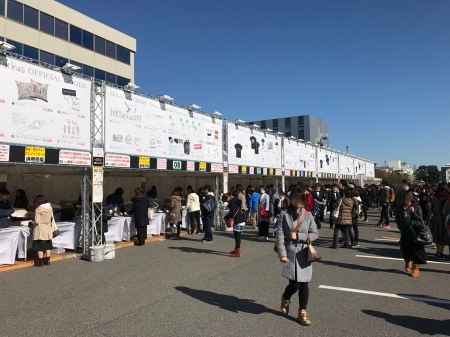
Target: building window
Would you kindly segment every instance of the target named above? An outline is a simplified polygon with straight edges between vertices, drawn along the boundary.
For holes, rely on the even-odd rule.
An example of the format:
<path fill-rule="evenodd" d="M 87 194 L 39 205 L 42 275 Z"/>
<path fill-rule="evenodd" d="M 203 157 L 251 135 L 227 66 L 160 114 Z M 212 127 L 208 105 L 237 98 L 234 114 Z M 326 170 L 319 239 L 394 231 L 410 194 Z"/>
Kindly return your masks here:
<path fill-rule="evenodd" d="M 266 129 L 267 128 L 266 125 L 266 121 L 261 121 L 261 127 L 262 129 Z"/>
<path fill-rule="evenodd" d="M 21 43 L 11 40 L 8 39 L 6 42 L 16 47 L 11 51 L 16 54 L 23 55 L 23 45 Z"/>
<path fill-rule="evenodd" d="M 54 65 L 54 54 L 46 52 L 41 50 L 40 53 L 40 62 L 46 63 L 52 65 Z"/>
<path fill-rule="evenodd" d="M 45 13 L 41 12 L 40 13 L 40 30 L 51 35 L 54 35 L 54 17 Z"/>
<path fill-rule="evenodd" d="M 104 71 L 100 69 L 95 69 L 95 75 L 94 77 L 99 80 L 105 80 L 105 71 Z"/>
<path fill-rule="evenodd" d="M 55 18 L 55 36 L 56 36 L 65 40 L 68 40 L 68 23 L 66 22 Z"/>
<path fill-rule="evenodd" d="M 105 39 L 101 37 L 97 36 L 95 36 L 95 52 L 96 52 L 100 54 L 105 55 Z"/>
<path fill-rule="evenodd" d="M 23 4 L 13 0 L 8 0 L 8 10 L 7 14 L 8 18 L 9 18 L 16 21 L 23 22 Z"/>
<path fill-rule="evenodd" d="M 39 25 L 39 18 L 38 20 L 39 15 L 38 10 L 35 9 L 31 7 L 25 5 L 24 8 L 24 24 L 28 26 L 33 28 L 38 29 Z"/>
<path fill-rule="evenodd" d="M 55 66 L 62 67 L 67 63 L 68 63 L 68 59 L 60 56 L 55 55 Z"/>
<path fill-rule="evenodd" d="M 287 117 L 289 118 L 285 118 L 285 125 L 286 127 L 291 125 L 291 118 Z"/>
<path fill-rule="evenodd" d="M 291 126 L 289 125 L 290 126 L 286 125 L 285 128 L 285 132 L 287 133 L 291 133 Z"/>
<path fill-rule="evenodd" d="M 82 44 L 82 30 L 79 28 L 73 25 L 70 25 L 70 41 L 81 46 Z"/>
<path fill-rule="evenodd" d="M 117 60 L 127 64 L 130 64 L 130 51 L 126 48 L 122 46 L 118 45 L 117 46 Z"/>
<path fill-rule="evenodd" d="M 278 128 L 278 126 L 273 126 L 273 130 L 275 133 L 279 131 Z"/>
<path fill-rule="evenodd" d="M 23 48 L 23 55 L 29 58 L 36 60 L 36 61 L 39 60 L 39 50 L 36 48 L 26 45 L 24 45 Z"/>
<path fill-rule="evenodd" d="M 116 57 L 116 44 L 110 41 L 106 40 L 106 56 L 108 56 L 115 59 Z"/>
<path fill-rule="evenodd" d="M 116 84 L 116 75 L 108 72 L 106 72 L 106 81 L 111 83 Z"/>
<path fill-rule="evenodd" d="M 299 123 L 298 128 L 299 131 L 304 131 L 304 127 L 303 123 Z"/>
<path fill-rule="evenodd" d="M 86 65 L 83 65 L 83 74 L 87 76 L 93 77 L 94 75 L 94 68 L 90 66 Z"/>
<path fill-rule="evenodd" d="M 83 47 L 88 48 L 86 49 L 94 50 L 94 35 L 91 33 L 87 31 L 83 31 L 83 44 L 82 42 Z"/>
<path fill-rule="evenodd" d="M 130 81 L 131 80 L 120 76 L 117 76 L 117 85 L 124 86 L 126 86 Z"/>
<path fill-rule="evenodd" d="M 5 0 L 0 0 L 0 15 L 3 16 L 5 15 Z"/>

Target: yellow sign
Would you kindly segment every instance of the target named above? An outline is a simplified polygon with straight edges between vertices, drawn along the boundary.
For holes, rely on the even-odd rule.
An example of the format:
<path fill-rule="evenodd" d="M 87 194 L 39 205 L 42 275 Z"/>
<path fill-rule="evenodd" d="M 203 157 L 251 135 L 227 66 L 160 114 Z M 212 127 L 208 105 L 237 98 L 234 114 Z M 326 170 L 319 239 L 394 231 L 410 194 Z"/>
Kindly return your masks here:
<path fill-rule="evenodd" d="M 150 158 L 148 157 L 139 157 L 139 168 L 150 168 Z"/>
<path fill-rule="evenodd" d="M 26 147 L 25 150 L 25 162 L 32 163 L 45 163 L 45 148 L 31 147 Z"/>
<path fill-rule="evenodd" d="M 269 174 L 272 175 L 274 174 L 274 169 L 272 168 L 269 169 Z"/>
<path fill-rule="evenodd" d="M 242 166 L 241 169 L 242 174 L 243 173 L 247 173 L 247 166 Z"/>
<path fill-rule="evenodd" d="M 199 165 L 199 170 L 202 171 L 206 171 L 206 162 L 200 162 Z"/>

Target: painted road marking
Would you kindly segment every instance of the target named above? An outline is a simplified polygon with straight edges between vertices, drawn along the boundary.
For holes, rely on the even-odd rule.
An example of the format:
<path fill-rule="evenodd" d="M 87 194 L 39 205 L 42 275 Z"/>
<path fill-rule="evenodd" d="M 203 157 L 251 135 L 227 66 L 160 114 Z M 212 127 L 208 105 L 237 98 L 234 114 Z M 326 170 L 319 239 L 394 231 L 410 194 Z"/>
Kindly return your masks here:
<path fill-rule="evenodd" d="M 378 296 L 394 298 L 401 299 L 432 303 L 437 303 L 450 305 L 450 300 L 437 299 L 418 296 L 402 295 L 387 293 L 378 292 L 362 290 L 358 289 L 346 288 L 321 285 L 320 284 L 319 289 L 324 289 L 340 291 L 347 292 L 364 294 Z"/>
<path fill-rule="evenodd" d="M 378 259 L 393 260 L 400 261 L 404 261 L 404 259 L 398 258 L 385 257 L 377 256 L 359 255 L 355 255 L 356 257 L 365 258 Z M 435 264 L 439 264 L 450 265 L 450 263 L 446 262 L 432 261 L 427 261 L 427 263 Z"/>
<path fill-rule="evenodd" d="M 397 242 L 399 241 L 398 237 L 397 239 L 380 239 L 376 238 L 375 241 L 391 242 Z"/>

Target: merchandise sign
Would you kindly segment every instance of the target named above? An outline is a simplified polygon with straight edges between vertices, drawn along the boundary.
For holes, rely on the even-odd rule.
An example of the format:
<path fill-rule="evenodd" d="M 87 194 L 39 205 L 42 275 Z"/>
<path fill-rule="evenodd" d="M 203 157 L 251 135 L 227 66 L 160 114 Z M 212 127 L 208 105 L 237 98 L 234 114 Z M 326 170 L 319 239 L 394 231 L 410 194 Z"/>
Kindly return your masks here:
<path fill-rule="evenodd" d="M 182 163 L 183 162 L 174 160 L 173 163 L 173 170 L 181 170 L 182 168 Z"/>
<path fill-rule="evenodd" d="M 232 123 L 228 123 L 228 160 L 230 164 L 258 167 L 270 167 L 281 168 L 281 138 L 275 135 L 252 129 Z"/>
<path fill-rule="evenodd" d="M 2 119 L 0 126 L 0 141 L 18 145 L 42 146 L 47 147 L 86 151 L 90 151 L 90 130 L 91 126 L 90 113 L 91 82 L 74 76 L 65 76 L 60 72 L 11 58 L 7 58 L 0 66 L 0 112 Z"/>
<path fill-rule="evenodd" d="M 282 174 L 282 170 L 280 169 L 276 169 L 275 172 L 276 177 L 277 176 L 281 176 Z"/>
<path fill-rule="evenodd" d="M 64 150 L 60 150 L 59 153 L 59 164 L 65 165 L 86 166 L 90 166 L 91 164 L 91 154 L 87 152 L 72 151 Z"/>
<path fill-rule="evenodd" d="M 317 152 L 318 154 L 318 169 L 317 167 L 318 172 L 323 173 L 337 173 L 339 172 L 338 153 L 335 152 L 328 149 L 322 148 L 318 148 Z"/>
<path fill-rule="evenodd" d="M 193 172 L 194 170 L 195 172 L 195 162 L 191 161 L 188 161 L 187 164 L 187 171 Z"/>
<path fill-rule="evenodd" d="M 141 157 L 140 155 L 139 160 L 139 168 L 148 169 L 150 168 L 150 158 L 148 157 Z"/>
<path fill-rule="evenodd" d="M 241 169 L 242 174 L 247 174 L 247 166 L 242 166 Z"/>
<path fill-rule="evenodd" d="M 213 164 L 215 163 L 211 164 L 211 172 L 218 173 L 224 172 L 223 171 L 224 169 L 222 164 Z"/>
<path fill-rule="evenodd" d="M 200 162 L 199 165 L 199 171 L 206 171 L 207 166 L 206 163 L 207 162 Z"/>
<path fill-rule="evenodd" d="M 274 169 L 272 168 L 269 169 L 269 174 L 272 175 L 274 175 Z"/>
<path fill-rule="evenodd" d="M 160 170 L 167 170 L 167 159 L 158 158 L 157 161 L 157 169 Z"/>
<path fill-rule="evenodd" d="M 104 164 L 104 152 L 102 148 L 93 148 L 93 166 L 103 166 Z"/>
<path fill-rule="evenodd" d="M 215 120 L 211 117 L 169 104 L 162 104 L 158 101 L 131 93 L 127 93 L 116 88 L 106 87 L 105 106 L 105 148 L 107 152 L 147 156 L 185 161 L 204 161 L 214 163 L 222 163 L 222 121 Z"/>
<path fill-rule="evenodd" d="M 256 168 L 252 167 L 249 167 L 249 173 L 250 175 L 254 175 L 254 169 Z"/>
<path fill-rule="evenodd" d="M 10 146 L 8 145 L 4 145 L 0 144 L 0 162 L 7 162 L 9 161 L 10 151 Z"/>
<path fill-rule="evenodd" d="M 108 167 L 128 168 L 130 167 L 130 156 L 107 154 L 106 153 L 105 160 L 105 166 Z"/>
<path fill-rule="evenodd" d="M 263 175 L 267 175 L 267 168 L 263 168 Z"/>
<path fill-rule="evenodd" d="M 256 174 L 259 175 L 262 173 L 262 169 L 259 167 L 257 168 L 256 169 Z"/>
<path fill-rule="evenodd" d="M 95 203 L 102 203 L 103 201 L 103 185 L 93 185 L 92 188 L 92 201 Z"/>
<path fill-rule="evenodd" d="M 230 174 L 235 174 L 239 173 L 239 166 L 237 165 L 229 165 L 229 170 L 228 170 Z"/>
<path fill-rule="evenodd" d="M 95 185 L 102 185 L 103 183 L 104 170 L 103 167 L 99 166 L 94 166 L 93 169 L 93 177 L 92 184 Z"/>
<path fill-rule="evenodd" d="M 285 176 L 290 176 L 291 174 L 291 170 L 285 170 Z"/>
<path fill-rule="evenodd" d="M 45 163 L 45 148 L 31 147 L 26 147 L 25 150 L 25 162 L 30 163 Z"/>

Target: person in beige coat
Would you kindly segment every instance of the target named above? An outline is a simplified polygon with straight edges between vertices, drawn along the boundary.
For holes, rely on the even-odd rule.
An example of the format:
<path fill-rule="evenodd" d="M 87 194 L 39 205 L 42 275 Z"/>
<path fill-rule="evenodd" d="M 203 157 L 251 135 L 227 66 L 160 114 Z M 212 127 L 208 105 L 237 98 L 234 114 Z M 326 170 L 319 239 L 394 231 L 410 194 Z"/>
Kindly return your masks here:
<path fill-rule="evenodd" d="M 33 251 L 37 252 L 37 258 L 35 261 L 35 266 L 40 267 L 44 265 L 50 265 L 50 258 L 52 247 L 53 232 L 56 228 L 56 224 L 54 219 L 53 212 L 51 205 L 44 196 L 38 196 L 35 201 L 34 205 L 35 211 L 35 217 L 33 233 L 33 244 L 32 242 Z"/>
<path fill-rule="evenodd" d="M 339 215 L 336 221 L 336 225 L 334 231 L 333 239 L 333 243 L 329 248 L 337 248 L 337 244 L 338 234 L 341 229 L 345 239 L 345 243 L 341 248 L 353 248 L 349 243 L 349 228 L 352 224 L 352 210 L 354 202 L 352 198 L 351 190 L 345 190 L 344 197 L 336 201 L 334 205 L 333 209 L 339 208 Z"/>
<path fill-rule="evenodd" d="M 199 234 L 201 225 L 200 222 L 200 202 L 198 194 L 196 193 L 195 192 L 191 186 L 187 186 L 188 193 L 186 204 L 186 210 L 188 214 L 190 221 L 190 228 L 191 226 L 190 234 L 194 234 L 195 223 L 197 226 L 197 230 L 196 234 Z M 189 228 L 188 231 L 189 233 Z"/>

